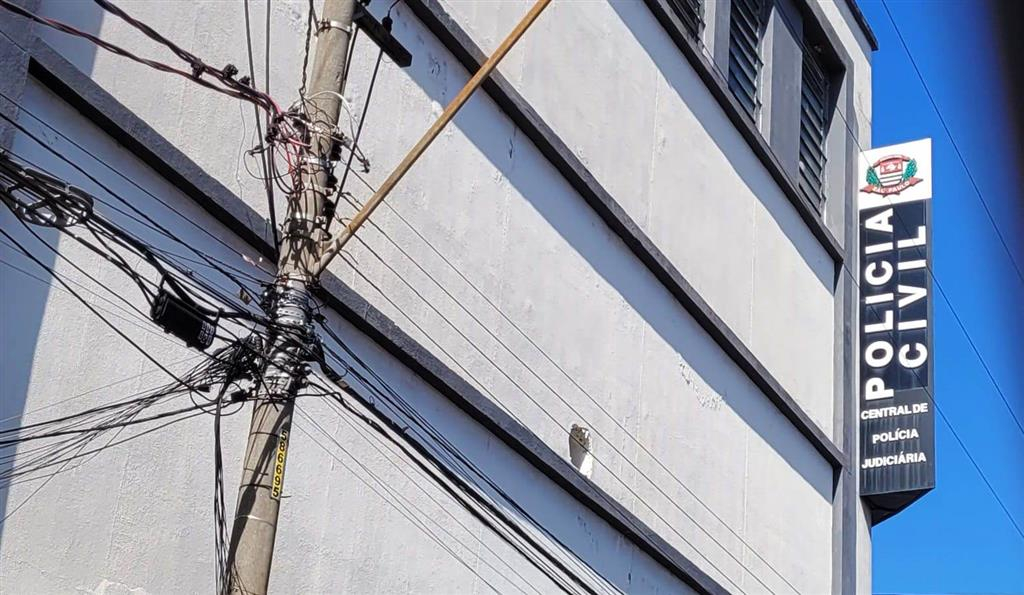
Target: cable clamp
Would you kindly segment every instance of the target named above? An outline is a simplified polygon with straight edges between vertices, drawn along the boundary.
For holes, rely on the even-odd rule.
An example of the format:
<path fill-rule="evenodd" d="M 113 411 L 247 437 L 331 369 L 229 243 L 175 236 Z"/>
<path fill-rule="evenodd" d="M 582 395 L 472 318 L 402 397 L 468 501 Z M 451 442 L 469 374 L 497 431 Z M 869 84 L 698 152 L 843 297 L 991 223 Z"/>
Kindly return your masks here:
<path fill-rule="evenodd" d="M 329 160 L 323 157 L 308 155 L 304 155 L 299 158 L 299 163 L 303 165 L 309 165 L 314 166 L 324 171 L 328 171 L 331 169 Z"/>
<path fill-rule="evenodd" d="M 349 34 L 352 33 L 351 25 L 346 25 L 338 21 L 324 19 L 320 21 L 318 25 L 317 34 L 329 29 L 337 29 Z"/>

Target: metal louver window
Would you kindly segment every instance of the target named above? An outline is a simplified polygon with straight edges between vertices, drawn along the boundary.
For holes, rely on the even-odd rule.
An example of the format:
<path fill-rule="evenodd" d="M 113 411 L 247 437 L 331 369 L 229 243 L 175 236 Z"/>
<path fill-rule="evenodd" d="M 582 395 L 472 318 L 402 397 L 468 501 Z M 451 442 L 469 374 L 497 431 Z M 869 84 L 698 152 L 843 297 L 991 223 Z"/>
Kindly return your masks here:
<path fill-rule="evenodd" d="M 752 119 L 756 119 L 760 107 L 759 90 L 759 82 L 762 63 L 760 56 L 760 48 L 764 24 L 764 0 L 731 0 L 728 86 L 745 111 Z"/>
<path fill-rule="evenodd" d="M 700 34 L 704 24 L 703 19 L 703 0 L 669 0 L 669 4 L 674 12 L 680 19 L 687 32 L 695 40 L 700 40 Z"/>
<path fill-rule="evenodd" d="M 824 171 L 826 162 L 825 143 L 827 124 L 829 89 L 828 78 L 817 54 L 813 49 L 805 49 L 803 59 L 802 77 L 799 162 L 799 186 L 804 195 L 818 208 L 824 201 Z"/>

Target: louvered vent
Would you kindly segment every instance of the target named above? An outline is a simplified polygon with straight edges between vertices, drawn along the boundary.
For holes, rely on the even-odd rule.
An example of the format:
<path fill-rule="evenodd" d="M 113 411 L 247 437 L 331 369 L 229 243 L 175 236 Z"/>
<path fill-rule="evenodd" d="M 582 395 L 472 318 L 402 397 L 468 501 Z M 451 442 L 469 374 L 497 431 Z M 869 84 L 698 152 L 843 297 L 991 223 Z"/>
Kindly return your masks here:
<path fill-rule="evenodd" d="M 695 40 L 700 40 L 700 34 L 703 27 L 703 0 L 669 0 L 669 4 L 675 13 L 681 20 L 687 32 Z"/>
<path fill-rule="evenodd" d="M 812 49 L 805 49 L 803 58 L 801 104 L 799 167 L 799 187 L 804 194 L 819 210 L 824 200 L 825 141 L 827 126 L 827 110 L 829 91 L 828 79 L 817 52 Z"/>
<path fill-rule="evenodd" d="M 728 85 L 734 95 L 739 101 L 745 111 L 752 119 L 756 119 L 760 104 L 758 88 L 762 63 L 760 56 L 760 43 L 763 35 L 764 19 L 763 0 L 731 0 Z"/>

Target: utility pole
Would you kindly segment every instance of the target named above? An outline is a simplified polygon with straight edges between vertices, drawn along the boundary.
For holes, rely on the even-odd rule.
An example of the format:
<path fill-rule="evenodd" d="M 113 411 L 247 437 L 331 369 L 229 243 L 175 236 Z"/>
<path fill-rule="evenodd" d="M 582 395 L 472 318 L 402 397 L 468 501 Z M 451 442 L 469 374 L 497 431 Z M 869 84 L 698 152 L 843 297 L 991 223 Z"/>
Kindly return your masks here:
<path fill-rule="evenodd" d="M 319 22 L 314 24 L 317 35 L 315 52 L 306 104 L 311 145 L 299 165 L 301 183 L 289 200 L 284 220 L 277 279 L 268 296 L 274 326 L 271 330 L 266 365 L 254 404 L 228 555 L 228 584 L 231 594 L 265 594 L 268 587 L 296 392 L 304 381 L 308 370 L 305 363 L 314 340 L 309 291 L 317 276 L 317 264 L 325 202 L 332 134 L 336 127 L 341 107 L 340 95 L 355 7 L 355 0 L 324 0 Z"/>
<path fill-rule="evenodd" d="M 306 362 L 316 339 L 313 331 L 309 289 L 328 265 L 464 105 L 552 0 L 538 0 L 474 75 L 339 236 L 332 240 L 322 239 L 333 136 L 341 108 L 341 94 L 356 0 L 325 0 L 320 22 L 316 23 L 317 41 L 308 96 L 304 105 L 308 119 L 310 146 L 298 165 L 301 182 L 289 200 L 284 221 L 277 281 L 268 293 L 266 303 L 275 324 L 271 327 L 267 359 L 255 400 L 228 555 L 228 588 L 234 594 L 265 594 L 268 587 L 295 396 L 309 371 Z M 396 64 L 409 59 L 407 55 L 396 58 Z"/>

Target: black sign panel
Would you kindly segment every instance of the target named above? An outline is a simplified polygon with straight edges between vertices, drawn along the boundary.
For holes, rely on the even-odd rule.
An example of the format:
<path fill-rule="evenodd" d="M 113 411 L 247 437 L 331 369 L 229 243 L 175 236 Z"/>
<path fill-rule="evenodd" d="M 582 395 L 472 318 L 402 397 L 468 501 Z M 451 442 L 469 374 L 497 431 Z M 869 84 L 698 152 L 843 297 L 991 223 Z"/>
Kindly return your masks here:
<path fill-rule="evenodd" d="M 921 141 L 869 152 L 879 158 L 862 163 L 868 185 L 858 189 L 861 257 L 860 286 L 860 490 L 873 506 L 873 522 L 880 522 L 911 503 L 935 486 L 933 384 L 933 351 L 931 261 L 931 184 L 917 186 L 930 171 L 923 172 L 921 162 L 930 170 L 930 143 Z M 914 155 L 891 151 L 915 149 L 928 154 Z"/>

